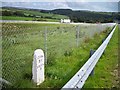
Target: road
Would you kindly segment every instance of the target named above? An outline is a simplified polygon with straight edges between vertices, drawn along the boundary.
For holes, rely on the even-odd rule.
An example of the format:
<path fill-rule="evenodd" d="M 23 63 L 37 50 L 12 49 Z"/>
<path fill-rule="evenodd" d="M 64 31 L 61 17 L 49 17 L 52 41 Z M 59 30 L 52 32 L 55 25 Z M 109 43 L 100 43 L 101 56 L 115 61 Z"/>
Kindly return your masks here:
<path fill-rule="evenodd" d="M 36 21 L 26 21 L 14 20 L 0 20 L 0 23 L 42 23 L 55 24 L 60 24 L 60 22 L 48 22 Z"/>
<path fill-rule="evenodd" d="M 67 23 L 53 22 L 49 22 L 35 21 L 27 21 L 13 20 L 0 20 L 0 23 L 39 23 L 52 24 L 67 24 L 80 25 L 99 25 L 97 24 L 107 25 L 105 24 L 112 26 L 116 24 L 114 23 L 97 23 L 99 24 L 93 23 Z"/>

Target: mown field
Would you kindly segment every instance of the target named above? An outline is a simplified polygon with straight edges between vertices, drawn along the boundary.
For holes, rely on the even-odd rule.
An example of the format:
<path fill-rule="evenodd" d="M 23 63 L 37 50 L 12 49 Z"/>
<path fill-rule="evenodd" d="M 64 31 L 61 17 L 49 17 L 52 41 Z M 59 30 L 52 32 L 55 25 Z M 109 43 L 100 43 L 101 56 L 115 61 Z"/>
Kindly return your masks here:
<path fill-rule="evenodd" d="M 34 19 L 29 17 L 24 17 L 12 16 L 1 16 L 1 19 L 4 20 L 29 20 L 27 21 L 32 20 Z"/>
<path fill-rule="evenodd" d="M 60 20 L 52 19 L 42 18 L 44 19 L 38 19 L 31 17 L 26 17 L 14 16 L 1 16 L 0 18 L 3 20 L 18 20 L 31 21 L 43 21 L 56 22 L 60 22 Z"/>
<path fill-rule="evenodd" d="M 3 69 L 2 67 L 3 74 L 3 78 L 9 81 L 13 84 L 14 87 L 17 87 L 32 88 L 37 86 L 31 81 L 32 75 L 32 68 L 33 54 L 34 50 L 40 48 L 44 50 L 44 52 L 47 52 L 47 65 L 45 65 L 45 80 L 41 85 L 36 87 L 49 88 L 56 88 L 56 87 L 60 88 L 76 73 L 87 60 L 89 57 L 89 52 L 91 48 L 93 49 L 97 49 L 102 42 L 102 39 L 104 39 L 110 31 L 112 28 L 112 26 L 108 24 L 104 25 L 100 24 L 96 25 L 81 25 L 61 24 L 47 24 L 27 23 L 23 23 L 25 24 L 19 23 L 2 23 L 2 61 Z"/>

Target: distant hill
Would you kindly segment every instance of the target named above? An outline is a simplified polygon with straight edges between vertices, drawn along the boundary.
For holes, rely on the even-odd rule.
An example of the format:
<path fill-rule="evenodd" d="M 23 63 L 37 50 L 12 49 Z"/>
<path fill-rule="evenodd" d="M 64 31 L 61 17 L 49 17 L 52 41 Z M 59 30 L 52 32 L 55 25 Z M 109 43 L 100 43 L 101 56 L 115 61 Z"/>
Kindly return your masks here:
<path fill-rule="evenodd" d="M 74 11 L 70 9 L 57 9 L 49 11 L 45 10 L 42 10 L 42 12 L 46 13 L 50 13 L 64 15 L 68 16 L 69 18 L 75 22 L 94 22 L 92 23 L 97 22 L 114 22 L 116 20 L 120 20 L 120 13 L 112 12 L 101 12 L 87 11 L 79 10 L 75 11 L 74 9 Z"/>
<path fill-rule="evenodd" d="M 120 20 L 120 13 L 112 12 L 99 12 L 89 11 L 79 10 L 63 9 L 48 10 L 34 9 L 19 8 L 11 7 L 2 7 L 3 11 L 2 9 L 3 16 L 9 15 L 13 15 L 14 17 L 14 15 L 18 16 L 31 17 L 40 18 L 55 19 L 59 20 L 62 19 L 69 18 L 74 22 L 88 22 L 92 23 L 101 22 L 107 23 L 105 22 L 114 22 L 118 20 Z"/>
<path fill-rule="evenodd" d="M 68 16 L 56 14 L 50 13 L 44 13 L 40 12 L 43 10 L 33 9 L 20 8 L 12 7 L 2 7 L 2 13 L 3 19 L 6 19 L 4 20 L 8 19 L 12 20 L 10 19 L 12 18 L 16 20 L 18 20 L 20 16 L 20 20 L 25 19 L 23 20 L 27 20 L 42 21 L 60 21 L 61 18 L 70 18 Z M 27 19 L 28 18 L 30 19 Z"/>

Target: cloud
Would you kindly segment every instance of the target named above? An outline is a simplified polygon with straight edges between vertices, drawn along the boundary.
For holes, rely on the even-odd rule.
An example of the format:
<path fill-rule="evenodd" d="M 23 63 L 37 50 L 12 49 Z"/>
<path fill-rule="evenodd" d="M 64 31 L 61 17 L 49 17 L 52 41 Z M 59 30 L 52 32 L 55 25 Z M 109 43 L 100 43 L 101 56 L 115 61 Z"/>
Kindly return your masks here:
<path fill-rule="evenodd" d="M 118 9 L 118 3 L 116 2 L 78 2 L 80 3 L 76 2 L 68 2 L 68 6 L 73 8 L 75 10 L 84 10 L 97 11 L 101 11 L 105 12 L 106 11 L 110 12 L 111 10 L 111 12 L 116 11 L 117 13 Z"/>
<path fill-rule="evenodd" d="M 28 8 L 39 9 L 48 9 L 46 10 L 55 9 L 61 8 L 68 9 L 79 10 L 83 10 L 98 11 L 103 11 L 103 12 L 107 11 L 109 12 L 118 11 L 118 3 L 116 2 L 3 2 L 3 4 L 2 2 L 3 6 L 7 6 L 20 7 Z"/>
<path fill-rule="evenodd" d="M 20 7 L 28 8 L 41 9 L 49 9 L 47 10 L 51 9 L 64 8 L 66 8 L 73 9 L 69 7 L 66 2 L 4 2 L 3 1 L 2 6 L 7 6 Z"/>
<path fill-rule="evenodd" d="M 119 0 L 0 0 L 3 2 L 119 2 Z"/>
<path fill-rule="evenodd" d="M 53 2 L 52 4 L 51 2 L 51 7 L 53 4 L 54 8 L 70 8 L 66 2 Z"/>

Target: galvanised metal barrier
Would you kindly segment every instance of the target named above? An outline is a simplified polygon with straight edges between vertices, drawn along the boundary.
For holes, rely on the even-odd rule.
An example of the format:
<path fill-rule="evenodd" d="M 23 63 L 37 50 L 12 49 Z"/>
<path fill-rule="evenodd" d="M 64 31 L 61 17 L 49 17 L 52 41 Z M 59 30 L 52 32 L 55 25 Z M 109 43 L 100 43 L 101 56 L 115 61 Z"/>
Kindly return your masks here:
<path fill-rule="evenodd" d="M 85 82 L 91 73 L 97 63 L 99 59 L 103 53 L 109 42 L 115 30 L 117 25 L 113 28 L 113 30 L 112 31 L 101 45 L 96 51 L 88 60 L 78 72 L 62 87 L 62 90 L 65 88 L 74 88 L 72 89 L 77 88 L 81 89 L 85 83 Z"/>

